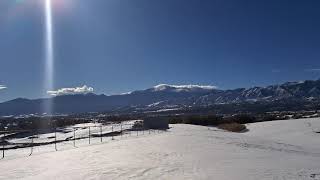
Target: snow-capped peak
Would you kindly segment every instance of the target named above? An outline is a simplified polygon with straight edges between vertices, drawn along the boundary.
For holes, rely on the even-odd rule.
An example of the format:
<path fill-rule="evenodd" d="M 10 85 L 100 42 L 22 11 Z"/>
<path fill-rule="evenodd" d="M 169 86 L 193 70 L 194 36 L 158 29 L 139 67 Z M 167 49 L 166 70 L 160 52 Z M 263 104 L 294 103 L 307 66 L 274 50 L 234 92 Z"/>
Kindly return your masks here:
<path fill-rule="evenodd" d="M 173 90 L 177 92 L 184 91 L 189 91 L 187 92 L 194 91 L 203 91 L 203 90 L 207 91 L 217 89 L 217 87 L 216 86 L 204 85 L 174 85 L 164 84 L 160 84 L 155 86 L 154 85 L 153 90 L 156 91 Z"/>

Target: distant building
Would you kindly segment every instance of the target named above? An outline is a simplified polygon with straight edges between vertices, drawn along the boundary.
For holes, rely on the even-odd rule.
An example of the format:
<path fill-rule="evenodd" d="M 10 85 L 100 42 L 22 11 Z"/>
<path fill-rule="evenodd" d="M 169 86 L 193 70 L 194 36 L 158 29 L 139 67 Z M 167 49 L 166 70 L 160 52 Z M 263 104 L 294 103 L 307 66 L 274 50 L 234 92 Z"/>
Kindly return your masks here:
<path fill-rule="evenodd" d="M 144 119 L 144 127 L 147 129 L 169 129 L 169 122 L 168 118 L 162 117 L 149 117 Z"/>

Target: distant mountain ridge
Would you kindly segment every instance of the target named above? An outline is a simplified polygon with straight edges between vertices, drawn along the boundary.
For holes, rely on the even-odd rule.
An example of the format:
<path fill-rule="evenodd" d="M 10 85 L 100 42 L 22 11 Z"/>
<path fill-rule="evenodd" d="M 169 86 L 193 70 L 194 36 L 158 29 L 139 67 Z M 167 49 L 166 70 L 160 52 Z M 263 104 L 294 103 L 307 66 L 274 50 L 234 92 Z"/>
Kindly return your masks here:
<path fill-rule="evenodd" d="M 186 85 L 173 85 L 161 84 L 145 90 L 140 90 L 118 95 L 113 95 L 109 96 L 103 95 L 98 95 L 91 93 L 86 94 L 70 95 L 57 96 L 52 98 L 54 113 L 66 113 L 64 114 L 91 112 L 96 112 L 115 111 L 125 108 L 129 108 L 133 110 L 138 109 L 144 111 L 190 107 L 204 107 L 219 104 L 246 103 L 247 102 L 276 102 L 289 100 L 300 101 L 316 101 L 320 99 L 320 80 L 308 80 L 297 82 L 287 82 L 283 84 L 264 87 L 242 88 L 230 90 L 222 90 L 218 89 L 214 86 Z M 43 108 L 45 104 L 50 100 L 46 99 L 37 99 L 33 100 L 18 98 L 4 103 L 0 103 L 0 116 L 11 115 L 44 113 Z"/>

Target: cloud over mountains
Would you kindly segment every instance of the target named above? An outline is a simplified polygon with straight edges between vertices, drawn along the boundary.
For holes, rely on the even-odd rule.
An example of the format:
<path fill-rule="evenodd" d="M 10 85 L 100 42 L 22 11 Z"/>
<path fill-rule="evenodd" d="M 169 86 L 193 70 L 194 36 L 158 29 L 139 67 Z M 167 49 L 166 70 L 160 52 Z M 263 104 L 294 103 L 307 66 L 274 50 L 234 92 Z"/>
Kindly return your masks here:
<path fill-rule="evenodd" d="M 84 94 L 91 93 L 95 90 L 91 87 L 87 87 L 89 86 L 85 85 L 81 87 L 67 88 L 62 88 L 57 90 L 51 91 L 47 91 L 48 94 L 52 96 L 70 95 L 80 94 Z"/>
<path fill-rule="evenodd" d="M 0 90 L 7 89 L 7 86 L 3 85 L 0 85 Z"/>
<path fill-rule="evenodd" d="M 218 88 L 217 86 L 205 85 L 174 85 L 164 84 L 160 84 L 158 85 L 153 87 L 154 91 L 161 91 L 169 89 L 174 89 L 176 91 L 189 91 L 206 90 L 213 90 Z"/>

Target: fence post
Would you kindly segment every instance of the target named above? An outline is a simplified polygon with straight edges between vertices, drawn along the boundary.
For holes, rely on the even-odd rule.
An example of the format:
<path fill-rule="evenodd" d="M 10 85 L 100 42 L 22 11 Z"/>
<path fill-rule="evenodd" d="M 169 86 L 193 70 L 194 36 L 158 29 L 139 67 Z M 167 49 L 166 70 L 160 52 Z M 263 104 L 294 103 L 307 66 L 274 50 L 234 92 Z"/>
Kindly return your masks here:
<path fill-rule="evenodd" d="M 5 139 L 6 133 L 4 130 L 3 139 L 3 149 L 2 158 L 6 157 L 5 156 Z"/>
<path fill-rule="evenodd" d="M 75 139 L 76 141 L 75 137 L 76 139 L 75 134 L 75 127 L 73 127 L 73 144 L 75 148 Z"/>
<path fill-rule="evenodd" d="M 102 144 L 102 124 L 100 127 L 100 138 Z"/>
<path fill-rule="evenodd" d="M 90 140 L 91 136 L 90 138 L 91 134 L 91 130 L 89 126 L 89 145 L 91 143 L 90 141 L 91 139 Z"/>
<path fill-rule="evenodd" d="M 30 157 L 33 153 L 33 147 L 34 139 L 34 135 L 32 135 L 31 140 L 31 151 L 29 155 Z"/>
<path fill-rule="evenodd" d="M 57 152 L 57 128 L 55 128 L 55 149 Z"/>
<path fill-rule="evenodd" d="M 114 129 L 112 124 L 112 134 L 111 132 L 112 136 L 112 140 L 114 140 L 114 136 L 113 133 Z"/>
<path fill-rule="evenodd" d="M 121 138 L 123 134 L 122 125 L 122 121 L 120 122 L 121 124 Z"/>

